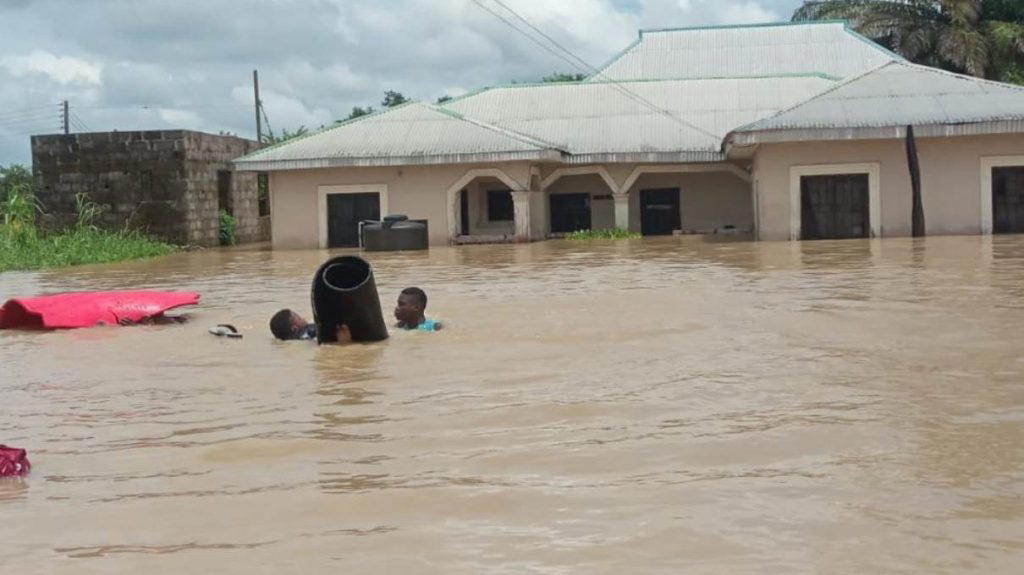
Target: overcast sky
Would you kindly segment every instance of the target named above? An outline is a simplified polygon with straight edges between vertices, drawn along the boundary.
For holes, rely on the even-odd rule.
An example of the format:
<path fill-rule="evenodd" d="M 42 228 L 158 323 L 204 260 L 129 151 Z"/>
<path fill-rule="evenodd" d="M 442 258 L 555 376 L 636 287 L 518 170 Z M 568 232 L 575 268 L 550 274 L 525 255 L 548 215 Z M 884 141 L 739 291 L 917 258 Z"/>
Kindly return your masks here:
<path fill-rule="evenodd" d="M 29 134 L 56 133 L 60 128 L 60 101 L 69 100 L 74 131 L 93 131 L 185 128 L 255 137 L 251 73 L 258 68 L 262 99 L 273 130 L 294 129 L 301 125 L 314 128 L 346 116 L 354 105 L 379 105 L 384 89 L 394 89 L 416 100 L 432 101 L 445 94 L 455 96 L 480 87 L 518 81 L 534 81 L 554 71 L 580 72 L 536 45 L 469 0 L 13 0 L 0 0 L 0 165 L 30 162 Z M 638 29 L 787 20 L 801 0 L 501 0 L 589 63 L 599 65 L 634 40 Z M 496 0 L 479 0 L 499 12 Z"/>

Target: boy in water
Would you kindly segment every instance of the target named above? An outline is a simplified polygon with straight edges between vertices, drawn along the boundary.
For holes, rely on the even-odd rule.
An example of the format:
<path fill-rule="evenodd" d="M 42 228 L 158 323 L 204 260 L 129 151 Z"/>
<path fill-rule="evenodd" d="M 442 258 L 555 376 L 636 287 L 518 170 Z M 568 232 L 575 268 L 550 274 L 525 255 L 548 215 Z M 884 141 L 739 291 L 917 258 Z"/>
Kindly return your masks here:
<path fill-rule="evenodd" d="M 316 339 L 317 332 L 315 324 L 307 322 L 303 317 L 288 308 L 276 312 L 270 321 L 270 330 L 277 339 L 284 340 L 301 340 Z M 337 343 L 350 343 L 352 339 L 347 325 L 341 324 L 336 328 Z"/>
<path fill-rule="evenodd" d="M 417 287 L 407 287 L 399 295 L 394 314 L 398 322 L 395 326 L 400 329 L 426 331 L 436 331 L 442 329 L 441 323 L 425 317 L 425 310 L 427 303 L 427 297 L 424 291 Z"/>

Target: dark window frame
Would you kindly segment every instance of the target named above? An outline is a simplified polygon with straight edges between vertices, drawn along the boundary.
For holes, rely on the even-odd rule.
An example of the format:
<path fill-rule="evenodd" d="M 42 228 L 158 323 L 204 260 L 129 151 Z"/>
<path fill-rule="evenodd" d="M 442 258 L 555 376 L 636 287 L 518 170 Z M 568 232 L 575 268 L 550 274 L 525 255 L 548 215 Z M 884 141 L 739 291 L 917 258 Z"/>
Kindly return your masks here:
<path fill-rule="evenodd" d="M 511 190 L 503 189 L 505 190 L 487 190 L 487 214 L 489 222 L 505 222 L 514 221 L 514 203 L 512 199 Z"/>

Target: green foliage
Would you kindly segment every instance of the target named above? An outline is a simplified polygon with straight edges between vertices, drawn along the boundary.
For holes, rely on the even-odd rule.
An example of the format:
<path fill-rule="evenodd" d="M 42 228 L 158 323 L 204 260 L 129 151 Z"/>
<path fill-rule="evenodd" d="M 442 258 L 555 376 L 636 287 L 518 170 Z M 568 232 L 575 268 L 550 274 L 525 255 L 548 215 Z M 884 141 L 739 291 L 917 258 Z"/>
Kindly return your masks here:
<path fill-rule="evenodd" d="M 160 256 L 176 251 L 176 247 L 149 238 L 137 231 L 110 232 L 87 227 L 74 229 L 58 234 L 13 238 L 10 234 L 0 231 L 0 272 L 12 270 L 25 270 L 95 263 L 103 263 Z"/>
<path fill-rule="evenodd" d="M 1018 82 L 1024 74 L 1024 3 L 1019 0 L 809 0 L 794 12 L 793 20 L 847 19 L 862 34 L 895 51 L 913 62 L 1005 82 Z"/>
<path fill-rule="evenodd" d="M 450 96 L 446 94 L 438 98 L 435 103 L 438 105 L 440 105 L 452 100 L 453 98 Z"/>
<path fill-rule="evenodd" d="M 11 189 L 15 186 L 21 186 L 26 187 L 30 196 L 32 194 L 33 182 L 31 171 L 19 164 L 13 164 L 5 168 L 0 166 L 0 202 L 3 202 Z"/>
<path fill-rule="evenodd" d="M 594 230 L 582 230 L 570 233 L 566 235 L 566 239 L 575 240 L 608 239 L 637 239 L 641 237 L 641 234 L 618 228 Z"/>
<path fill-rule="evenodd" d="M 352 110 L 349 115 L 345 120 L 349 120 L 357 118 L 363 116 L 371 114 L 375 111 L 373 107 L 369 106 L 365 108 L 358 106 L 354 106 Z"/>
<path fill-rule="evenodd" d="M 96 229 L 94 223 L 96 219 L 102 211 L 96 203 L 91 201 L 86 193 L 77 193 L 75 197 L 77 218 L 76 219 L 76 228 L 80 229 L 87 228 Z"/>
<path fill-rule="evenodd" d="M 308 129 L 304 126 L 300 126 L 294 132 L 290 132 L 286 129 L 282 131 L 280 135 L 276 135 L 270 130 L 262 136 L 262 143 L 269 145 L 281 143 L 304 135 L 308 133 Z"/>
<path fill-rule="evenodd" d="M 586 74 L 578 73 L 576 74 L 556 72 L 541 79 L 541 82 L 546 83 L 569 82 L 578 82 L 587 78 Z"/>
<path fill-rule="evenodd" d="M 387 90 L 384 94 L 384 97 L 380 105 L 385 108 L 391 108 L 411 101 L 399 92 L 391 90 Z"/>
<path fill-rule="evenodd" d="M 100 213 L 99 207 L 84 194 L 76 195 L 77 221 L 74 227 L 59 233 L 47 234 L 39 232 L 35 224 L 35 214 L 42 211 L 32 197 L 28 185 L 15 185 L 0 206 L 0 272 L 12 270 L 24 270 L 93 263 L 102 263 L 164 255 L 176 251 L 176 247 L 150 238 L 138 231 L 124 230 L 111 232 L 98 229 L 93 223 Z"/>
<path fill-rule="evenodd" d="M 399 92 L 392 90 L 386 90 L 381 105 L 385 109 L 400 105 L 412 101 Z M 348 116 L 339 122 L 347 121 L 374 113 L 377 110 L 372 106 L 354 106 Z M 451 98 L 445 96 L 438 100 L 438 104 Z"/>
<path fill-rule="evenodd" d="M 225 210 L 221 209 L 218 214 L 219 228 L 219 237 L 220 245 L 225 246 L 231 246 L 236 244 L 236 239 L 237 219 Z"/>
<path fill-rule="evenodd" d="M 35 217 L 40 208 L 34 198 L 28 185 L 21 183 L 15 183 L 7 189 L 6 194 L 0 205 L 0 214 L 2 214 L 2 222 L 6 232 L 19 234 L 24 233 L 35 234 Z"/>

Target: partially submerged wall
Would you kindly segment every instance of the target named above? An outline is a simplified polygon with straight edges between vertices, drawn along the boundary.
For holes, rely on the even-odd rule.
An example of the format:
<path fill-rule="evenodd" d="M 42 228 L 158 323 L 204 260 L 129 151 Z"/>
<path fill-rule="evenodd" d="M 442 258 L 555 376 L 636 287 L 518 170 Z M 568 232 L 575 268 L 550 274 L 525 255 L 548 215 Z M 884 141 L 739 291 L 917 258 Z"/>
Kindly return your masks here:
<path fill-rule="evenodd" d="M 65 227 L 76 220 L 76 195 L 83 193 L 103 209 L 98 225 L 115 229 L 127 226 L 142 229 L 171 243 L 218 246 L 218 172 L 230 173 L 231 184 L 230 202 L 239 221 L 237 237 L 241 243 L 260 239 L 256 174 L 232 172 L 231 160 L 256 148 L 255 142 L 238 138 L 180 130 L 90 133 L 32 137 L 33 169 L 37 197 L 46 212 L 42 222 L 47 227 Z"/>
<path fill-rule="evenodd" d="M 879 168 L 882 236 L 908 236 L 911 232 L 912 191 L 904 140 L 873 140 L 762 144 L 756 153 L 754 174 L 757 198 L 759 239 L 772 240 L 791 239 L 791 209 L 799 210 L 799 206 L 791 206 L 791 170 L 809 166 L 824 166 L 848 164 L 877 164 Z M 994 135 L 972 137 L 918 138 L 917 143 L 922 182 L 922 194 L 927 234 L 934 235 L 977 234 L 981 232 L 982 159 L 989 157 L 1024 156 L 1024 135 Z"/>

